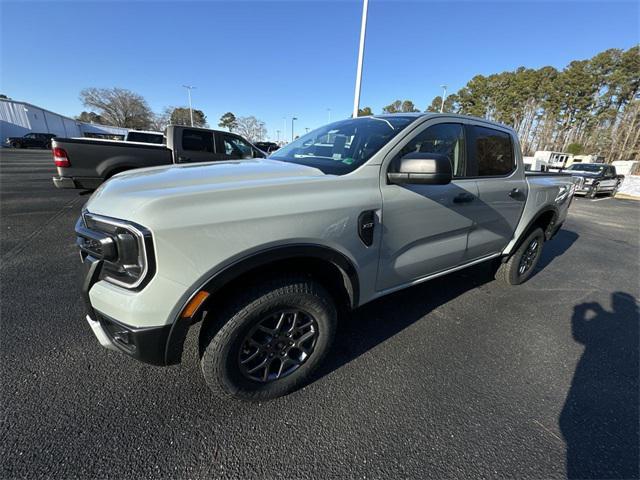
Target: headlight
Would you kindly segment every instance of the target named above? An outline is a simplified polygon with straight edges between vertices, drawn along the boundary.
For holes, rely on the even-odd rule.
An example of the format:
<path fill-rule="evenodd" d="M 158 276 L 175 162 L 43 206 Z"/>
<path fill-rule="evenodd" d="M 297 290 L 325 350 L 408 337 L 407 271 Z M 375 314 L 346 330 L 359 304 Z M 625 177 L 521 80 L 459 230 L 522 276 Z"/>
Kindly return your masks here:
<path fill-rule="evenodd" d="M 585 178 L 584 184 L 587 185 L 592 184 L 594 181 L 594 179 L 592 178 Z"/>
<path fill-rule="evenodd" d="M 146 228 L 134 223 L 84 212 L 82 218 L 84 229 L 82 225 L 77 226 L 78 244 L 82 253 L 103 260 L 101 278 L 114 284 L 131 289 L 139 287 L 153 276 L 155 269 L 151 233 Z"/>

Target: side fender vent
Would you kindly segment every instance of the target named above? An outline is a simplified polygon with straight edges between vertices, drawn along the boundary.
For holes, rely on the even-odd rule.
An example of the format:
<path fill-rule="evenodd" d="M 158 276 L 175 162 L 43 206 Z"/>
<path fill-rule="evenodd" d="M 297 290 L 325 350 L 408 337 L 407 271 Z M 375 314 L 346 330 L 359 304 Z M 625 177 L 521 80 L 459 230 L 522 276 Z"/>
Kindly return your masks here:
<path fill-rule="evenodd" d="M 375 225 L 375 211 L 371 210 L 360 213 L 358 220 L 358 234 L 363 243 L 368 247 L 373 244 Z"/>

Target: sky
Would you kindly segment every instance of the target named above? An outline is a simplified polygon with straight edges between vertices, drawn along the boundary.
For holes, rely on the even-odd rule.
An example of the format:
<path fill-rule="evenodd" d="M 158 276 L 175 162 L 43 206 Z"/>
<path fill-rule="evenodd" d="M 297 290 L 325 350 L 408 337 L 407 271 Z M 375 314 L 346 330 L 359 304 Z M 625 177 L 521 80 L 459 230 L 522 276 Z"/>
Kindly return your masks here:
<path fill-rule="evenodd" d="M 154 111 L 188 104 L 184 84 L 193 85 L 193 106 L 204 111 L 211 126 L 216 127 L 220 116 L 229 110 L 239 116 L 253 115 L 266 122 L 270 139 L 291 137 L 291 116 L 296 115 L 295 134 L 350 115 L 352 109 L 362 9 L 362 0 L 328 1 L 128 1 L 0 1 L 0 93 L 73 117 L 84 109 L 78 95 L 84 87 L 122 87 L 143 95 Z M 398 1 L 370 0 L 360 106 L 370 106 L 376 113 L 396 99 L 410 99 L 423 111 L 442 90 L 439 85 L 447 84 L 449 92 L 455 92 L 477 73 L 486 75 L 525 66 L 532 69 L 550 65 L 560 69 L 573 60 L 584 59 L 609 48 L 629 49 L 640 41 L 640 1 L 586 1 Z"/>

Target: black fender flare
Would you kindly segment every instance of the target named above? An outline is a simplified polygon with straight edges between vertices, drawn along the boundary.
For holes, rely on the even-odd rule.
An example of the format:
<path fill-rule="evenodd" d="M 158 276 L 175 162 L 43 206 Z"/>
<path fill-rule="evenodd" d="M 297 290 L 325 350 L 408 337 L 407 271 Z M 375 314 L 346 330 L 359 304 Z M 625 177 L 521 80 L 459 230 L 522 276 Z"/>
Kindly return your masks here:
<path fill-rule="evenodd" d="M 355 308 L 359 301 L 359 282 L 356 268 L 349 258 L 342 253 L 332 248 L 316 244 L 292 244 L 267 248 L 252 253 L 232 259 L 222 266 L 217 267 L 207 272 L 190 288 L 183 294 L 171 313 L 172 322 L 165 349 L 165 364 L 170 365 L 180 363 L 185 339 L 194 318 L 181 318 L 181 313 L 192 298 L 199 292 L 203 290 L 212 295 L 233 280 L 250 271 L 263 266 L 280 261 L 298 258 L 311 258 L 328 262 L 341 272 L 351 307 Z"/>

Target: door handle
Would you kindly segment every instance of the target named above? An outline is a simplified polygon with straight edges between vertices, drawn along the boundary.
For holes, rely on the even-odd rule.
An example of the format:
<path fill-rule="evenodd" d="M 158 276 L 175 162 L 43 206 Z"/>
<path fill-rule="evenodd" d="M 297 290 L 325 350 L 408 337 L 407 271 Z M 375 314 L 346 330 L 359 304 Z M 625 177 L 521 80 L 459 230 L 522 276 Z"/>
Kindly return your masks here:
<path fill-rule="evenodd" d="M 520 199 L 522 197 L 522 193 L 519 188 L 513 188 L 509 193 L 508 195 L 512 198 L 516 199 Z"/>
<path fill-rule="evenodd" d="M 467 193 L 461 193 L 454 197 L 453 202 L 456 203 L 467 203 L 472 202 L 475 198 L 475 196 L 471 194 Z"/>

